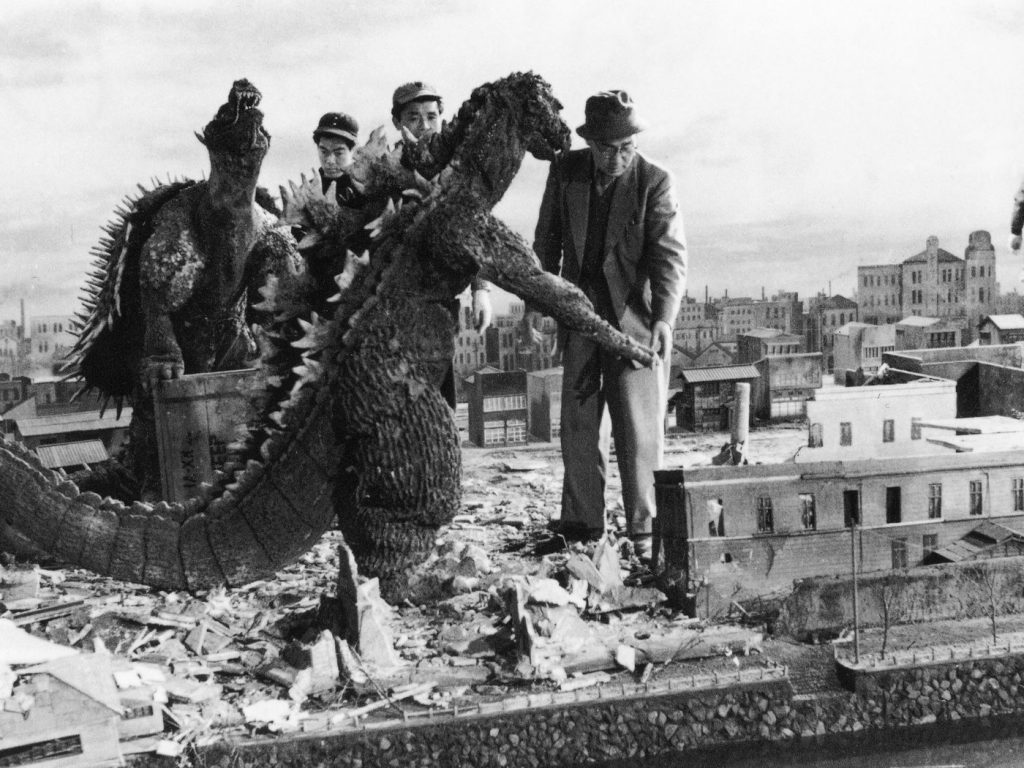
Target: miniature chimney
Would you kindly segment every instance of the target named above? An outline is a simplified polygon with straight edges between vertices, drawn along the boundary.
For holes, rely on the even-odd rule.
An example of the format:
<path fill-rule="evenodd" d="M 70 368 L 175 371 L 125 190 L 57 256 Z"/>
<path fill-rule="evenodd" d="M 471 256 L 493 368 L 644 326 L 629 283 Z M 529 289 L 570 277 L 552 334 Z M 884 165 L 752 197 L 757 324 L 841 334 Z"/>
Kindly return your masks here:
<path fill-rule="evenodd" d="M 751 388 L 750 384 L 746 382 L 738 382 L 735 387 L 734 409 L 731 432 L 731 441 L 734 446 L 745 445 L 749 435 L 750 396 Z"/>

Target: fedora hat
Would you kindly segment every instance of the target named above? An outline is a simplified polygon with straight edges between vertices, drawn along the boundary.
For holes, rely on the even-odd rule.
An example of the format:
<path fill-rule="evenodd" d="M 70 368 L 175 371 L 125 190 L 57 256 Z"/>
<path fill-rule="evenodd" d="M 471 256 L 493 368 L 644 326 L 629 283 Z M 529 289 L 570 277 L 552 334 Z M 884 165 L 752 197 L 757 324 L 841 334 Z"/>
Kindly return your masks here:
<path fill-rule="evenodd" d="M 577 133 L 586 140 L 607 141 L 624 138 L 643 131 L 648 124 L 637 116 L 634 103 L 628 93 L 622 90 L 600 91 L 588 98 L 585 105 L 585 123 L 577 128 Z"/>

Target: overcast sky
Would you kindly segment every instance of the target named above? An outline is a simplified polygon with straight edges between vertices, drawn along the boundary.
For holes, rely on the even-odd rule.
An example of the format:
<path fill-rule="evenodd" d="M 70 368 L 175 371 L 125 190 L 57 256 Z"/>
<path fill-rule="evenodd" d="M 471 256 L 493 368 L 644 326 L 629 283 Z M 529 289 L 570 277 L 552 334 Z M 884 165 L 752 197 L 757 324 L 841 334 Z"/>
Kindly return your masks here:
<path fill-rule="evenodd" d="M 652 128 L 640 136 L 641 150 L 675 174 L 690 251 L 689 294 L 758 295 L 784 289 L 852 294 L 858 264 L 892 263 L 919 252 L 932 233 L 947 250 L 962 256 L 970 230 L 987 229 L 994 235 L 1003 291 L 1016 287 L 1020 261 L 1006 250 L 1011 201 L 1024 168 L 1024 4 L 1017 0 L 847 0 L 604 2 L 597 0 L 389 2 L 52 2 L 6 0 L 0 8 L 0 98 L 3 132 L 0 196 L 0 319 L 17 317 L 17 299 L 26 296 L 31 314 L 73 311 L 91 247 L 119 198 L 156 175 L 202 175 L 206 152 L 194 137 L 224 100 L 233 79 L 246 76 L 262 90 L 266 125 L 274 137 L 261 179 L 272 190 L 316 162 L 310 133 L 322 111 L 344 110 L 356 116 L 365 130 L 389 121 L 390 93 L 400 82 L 424 78 L 444 92 L 451 110 L 479 83 L 531 68 L 551 82 L 572 128 L 581 124 L 586 95 L 609 87 L 629 90 Z M 546 168 L 530 159 L 497 212 L 530 240 Z"/>

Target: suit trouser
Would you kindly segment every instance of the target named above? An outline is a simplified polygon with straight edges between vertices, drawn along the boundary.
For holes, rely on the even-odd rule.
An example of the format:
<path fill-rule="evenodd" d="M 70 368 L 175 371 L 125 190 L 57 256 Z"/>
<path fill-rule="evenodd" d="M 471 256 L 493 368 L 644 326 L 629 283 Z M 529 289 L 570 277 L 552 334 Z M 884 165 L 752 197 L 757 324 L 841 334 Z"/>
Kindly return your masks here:
<path fill-rule="evenodd" d="M 561 520 L 563 524 L 591 529 L 603 529 L 605 525 L 605 489 L 610 437 L 614 437 L 628 531 L 631 535 L 650 534 L 656 512 L 653 471 L 661 467 L 664 442 L 664 416 L 669 370 L 663 363 L 651 368 L 636 368 L 628 361 L 602 351 L 596 343 L 581 335 L 568 332 L 563 351 L 563 380 L 561 410 L 561 442 L 564 470 Z"/>

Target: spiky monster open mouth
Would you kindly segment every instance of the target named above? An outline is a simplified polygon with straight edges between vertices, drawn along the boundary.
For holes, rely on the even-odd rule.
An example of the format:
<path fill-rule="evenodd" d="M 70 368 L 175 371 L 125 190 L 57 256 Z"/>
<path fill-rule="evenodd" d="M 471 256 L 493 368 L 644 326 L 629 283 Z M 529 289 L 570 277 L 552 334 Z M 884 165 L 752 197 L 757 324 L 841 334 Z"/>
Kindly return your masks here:
<path fill-rule="evenodd" d="M 221 106 L 215 116 L 205 127 L 202 134 L 196 133 L 197 138 L 207 147 L 216 150 L 241 154 L 255 151 L 264 152 L 269 148 L 270 135 L 263 127 L 263 114 L 258 108 L 262 98 L 260 91 L 249 81 L 243 78 L 234 82 L 225 104 Z"/>

